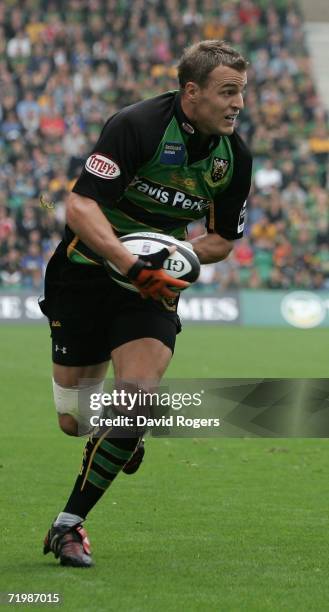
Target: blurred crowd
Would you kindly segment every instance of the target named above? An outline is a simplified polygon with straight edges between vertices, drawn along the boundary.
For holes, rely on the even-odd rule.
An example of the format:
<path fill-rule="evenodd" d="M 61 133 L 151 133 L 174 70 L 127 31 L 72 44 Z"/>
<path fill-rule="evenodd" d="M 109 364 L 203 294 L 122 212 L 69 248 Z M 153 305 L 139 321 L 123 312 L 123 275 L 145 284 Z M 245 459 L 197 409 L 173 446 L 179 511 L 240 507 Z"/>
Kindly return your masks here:
<path fill-rule="evenodd" d="M 246 237 L 240 241 L 227 261 L 203 267 L 198 287 L 202 289 L 249 287 L 254 288 L 329 288 L 329 244 L 328 167 L 329 145 L 328 118 L 314 86 L 311 66 L 304 40 L 302 19 L 295 0 L 226 0 L 23 0 L 19 3 L 10 0 L 0 2 L 0 287 L 41 289 L 45 266 L 60 239 L 65 215 L 65 201 L 105 120 L 119 108 L 139 100 L 177 87 L 175 65 L 185 46 L 204 38 L 225 39 L 249 58 L 250 64 L 246 104 L 238 129 L 254 153 L 254 180 L 249 202 Z M 189 228 L 192 236 L 204 231 L 200 223 Z"/>

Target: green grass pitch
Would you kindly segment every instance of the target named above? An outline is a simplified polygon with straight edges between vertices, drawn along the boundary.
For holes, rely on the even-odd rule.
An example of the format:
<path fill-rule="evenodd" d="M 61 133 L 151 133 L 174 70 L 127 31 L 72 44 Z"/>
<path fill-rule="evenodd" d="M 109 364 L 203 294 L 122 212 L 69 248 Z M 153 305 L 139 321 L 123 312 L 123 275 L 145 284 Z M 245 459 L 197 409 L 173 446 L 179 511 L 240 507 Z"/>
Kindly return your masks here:
<path fill-rule="evenodd" d="M 0 471 L 2 520 L 0 592 L 62 593 L 64 610 L 139 612 L 181 611 L 188 612 L 318 611 L 328 609 L 329 574 L 328 569 L 329 532 L 328 525 L 328 441 L 307 439 L 148 439 L 146 462 L 135 476 L 120 476 L 86 521 L 97 566 L 89 570 L 60 568 L 52 556 L 42 557 L 41 542 L 51 521 L 64 504 L 80 464 L 83 441 L 67 437 L 58 431 L 51 396 L 48 333 L 46 327 L 2 326 L 0 330 L 1 352 L 1 412 L 2 430 Z M 187 326 L 177 343 L 176 354 L 168 373 L 172 377 L 328 377 L 328 330 L 256 329 Z"/>

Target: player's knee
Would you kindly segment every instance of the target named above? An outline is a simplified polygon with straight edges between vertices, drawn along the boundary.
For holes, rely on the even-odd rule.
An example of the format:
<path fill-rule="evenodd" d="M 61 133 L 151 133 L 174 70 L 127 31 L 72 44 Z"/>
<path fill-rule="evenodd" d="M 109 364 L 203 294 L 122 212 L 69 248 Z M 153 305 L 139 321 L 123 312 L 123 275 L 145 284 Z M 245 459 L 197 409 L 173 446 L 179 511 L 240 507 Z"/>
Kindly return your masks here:
<path fill-rule="evenodd" d="M 146 423 L 150 416 L 151 402 L 157 387 L 155 384 L 150 382 L 120 380 L 116 379 L 115 387 L 115 391 L 117 395 L 117 401 L 112 407 L 112 413 L 128 419 L 121 424 L 122 430 L 125 426 L 129 433 L 127 437 L 132 436 L 137 438 L 144 435 L 147 428 Z M 123 432 L 122 437 L 125 437 Z"/>
<path fill-rule="evenodd" d="M 58 421 L 60 429 L 65 433 L 70 436 L 78 436 L 78 422 L 73 417 L 68 414 L 59 414 L 58 417 Z"/>
<path fill-rule="evenodd" d="M 61 386 L 53 380 L 53 390 L 55 406 L 58 416 L 59 425 L 62 431 L 71 436 L 81 436 L 90 433 L 93 428 L 90 421 L 91 418 L 94 413 L 91 409 L 91 395 L 96 393 L 101 394 L 103 389 L 104 381 L 97 382 L 93 385 L 87 386 L 66 388 Z"/>

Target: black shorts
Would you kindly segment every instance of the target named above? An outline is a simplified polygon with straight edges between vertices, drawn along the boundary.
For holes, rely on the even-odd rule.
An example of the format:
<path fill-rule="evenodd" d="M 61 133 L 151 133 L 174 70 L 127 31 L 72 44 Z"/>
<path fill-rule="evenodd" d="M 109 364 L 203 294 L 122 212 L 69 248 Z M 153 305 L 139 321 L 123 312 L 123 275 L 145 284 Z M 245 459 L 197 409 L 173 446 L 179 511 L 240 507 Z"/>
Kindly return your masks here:
<path fill-rule="evenodd" d="M 47 266 L 45 285 L 45 299 L 40 302 L 40 308 L 48 318 L 51 331 L 53 362 L 61 365 L 72 366 L 81 366 L 97 364 L 110 359 L 112 350 L 125 343 L 137 339 L 148 337 L 157 339 L 174 351 L 176 335 L 180 330 L 180 322 L 177 313 L 177 300 L 159 302 L 152 299 L 143 300 L 140 294 L 123 288 L 113 281 L 102 266 L 92 266 L 72 263 L 67 259 L 65 246 L 61 243 Z"/>

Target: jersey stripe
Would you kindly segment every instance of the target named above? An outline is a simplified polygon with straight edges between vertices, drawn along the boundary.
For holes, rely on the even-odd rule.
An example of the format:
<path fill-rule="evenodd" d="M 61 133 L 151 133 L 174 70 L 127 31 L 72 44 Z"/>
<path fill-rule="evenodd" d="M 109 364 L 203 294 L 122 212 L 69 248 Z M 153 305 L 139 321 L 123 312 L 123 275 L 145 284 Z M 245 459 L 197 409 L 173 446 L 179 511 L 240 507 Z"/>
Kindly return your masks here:
<path fill-rule="evenodd" d="M 195 220 L 195 216 L 181 217 L 183 216 L 173 218 L 174 210 L 169 208 L 168 214 L 155 212 L 156 211 L 148 211 L 143 207 L 136 203 L 132 203 L 128 198 L 125 198 L 120 201 L 120 210 L 133 219 L 138 222 L 141 222 L 148 226 L 151 224 L 158 227 L 164 231 L 176 229 L 179 226 L 184 227 L 191 221 Z"/>
<path fill-rule="evenodd" d="M 165 221 L 158 225 L 150 221 L 147 225 L 141 221 L 137 220 L 126 214 L 123 210 L 117 211 L 117 209 L 104 209 L 104 212 L 111 223 L 116 226 L 117 232 L 121 235 L 141 231 L 150 231 L 170 234 L 180 239 L 184 239 L 185 234 L 186 222 L 182 225 L 177 225 L 173 228 L 170 219 L 167 217 Z M 167 218 L 170 223 L 166 223 Z"/>
<path fill-rule="evenodd" d="M 215 228 L 215 217 L 214 208 L 214 204 L 213 201 L 210 205 L 208 220 L 208 229 L 213 232 Z"/>
<path fill-rule="evenodd" d="M 101 265 L 102 259 L 98 256 L 90 249 L 86 245 L 80 241 L 79 236 L 75 235 L 73 239 L 67 247 L 67 255 L 70 259 L 72 261 L 76 263 L 88 263 L 96 265 Z"/>

